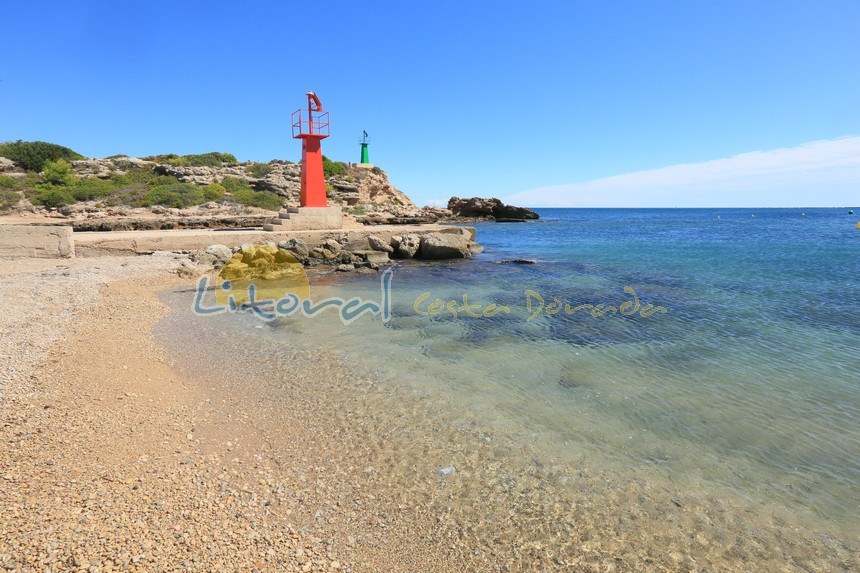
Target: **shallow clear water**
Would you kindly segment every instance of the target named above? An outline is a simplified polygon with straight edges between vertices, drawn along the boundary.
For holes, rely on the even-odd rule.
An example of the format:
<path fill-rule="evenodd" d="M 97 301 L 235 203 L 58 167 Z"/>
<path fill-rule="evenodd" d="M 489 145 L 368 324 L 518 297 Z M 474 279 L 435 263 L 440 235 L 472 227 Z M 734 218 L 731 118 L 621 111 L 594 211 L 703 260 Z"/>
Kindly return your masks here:
<path fill-rule="evenodd" d="M 800 525 L 857 542 L 860 501 L 860 233 L 846 209 L 682 210 L 545 210 L 540 221 L 526 224 L 478 224 L 476 233 L 486 252 L 470 261 L 398 264 L 393 279 L 393 318 L 387 325 L 371 316 L 343 326 L 332 312 L 313 318 L 286 318 L 263 326 L 248 314 L 218 319 L 244 336 L 310 349 L 320 344 L 356 368 L 422 396 L 440 396 L 470 412 L 481 423 L 571 466 L 587 460 L 606 474 L 633 468 L 648 482 L 768 508 Z M 556 298 L 564 303 L 620 305 L 633 299 L 624 287 L 632 287 L 641 303 L 665 307 L 666 313 L 623 315 L 536 311 L 534 293 L 528 309 L 526 291 L 540 294 L 547 306 Z M 338 296 L 380 300 L 379 276 L 340 276 L 312 282 L 311 297 Z M 470 304 L 507 306 L 511 311 L 491 317 L 455 317 L 446 310 L 434 316 L 424 315 L 433 299 L 461 301 L 466 294 Z M 535 264 L 509 264 L 512 258 L 535 259 Z"/>

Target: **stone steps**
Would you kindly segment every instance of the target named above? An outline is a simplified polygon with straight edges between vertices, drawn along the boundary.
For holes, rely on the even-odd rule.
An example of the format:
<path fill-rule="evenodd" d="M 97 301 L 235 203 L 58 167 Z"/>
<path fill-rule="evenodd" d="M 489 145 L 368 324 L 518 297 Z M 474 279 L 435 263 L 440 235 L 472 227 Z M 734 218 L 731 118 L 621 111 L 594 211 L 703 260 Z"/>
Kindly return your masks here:
<path fill-rule="evenodd" d="M 267 223 L 262 226 L 265 231 L 311 230 L 339 229 L 343 227 L 342 209 L 338 207 L 289 207 L 280 211 L 277 217 L 273 218 Z"/>

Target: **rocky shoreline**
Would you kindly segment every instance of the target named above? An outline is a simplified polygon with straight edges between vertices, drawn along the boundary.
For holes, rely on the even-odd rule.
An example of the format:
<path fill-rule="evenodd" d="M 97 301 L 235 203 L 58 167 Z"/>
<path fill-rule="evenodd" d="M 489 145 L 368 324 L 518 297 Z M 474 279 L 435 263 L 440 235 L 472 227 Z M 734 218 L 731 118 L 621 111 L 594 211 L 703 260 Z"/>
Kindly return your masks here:
<path fill-rule="evenodd" d="M 441 233 L 393 235 L 387 240 L 374 235 L 368 235 L 358 240 L 350 241 L 346 236 L 326 239 L 315 245 L 299 238 L 263 243 L 267 247 L 280 251 L 305 267 L 331 267 L 340 272 L 374 272 L 379 270 L 381 265 L 391 264 L 393 260 L 415 259 L 422 260 L 437 260 L 469 258 L 483 251 L 483 247 L 470 239 L 470 233 L 466 228 L 463 233 Z M 262 254 L 257 244 L 250 243 L 231 248 L 221 244 L 212 244 L 204 252 L 196 251 L 191 253 L 191 260 L 200 265 L 220 269 L 238 253 Z M 251 256 L 246 264 L 253 266 L 255 258 Z"/>

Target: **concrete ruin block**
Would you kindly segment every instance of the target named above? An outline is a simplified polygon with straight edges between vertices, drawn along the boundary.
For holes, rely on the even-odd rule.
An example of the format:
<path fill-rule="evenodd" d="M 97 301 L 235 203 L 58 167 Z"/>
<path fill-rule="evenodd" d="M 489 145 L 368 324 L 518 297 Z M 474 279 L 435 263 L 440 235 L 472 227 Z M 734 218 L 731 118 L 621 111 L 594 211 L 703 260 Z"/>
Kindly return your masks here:
<path fill-rule="evenodd" d="M 73 258 L 75 254 L 72 226 L 35 225 L 0 225 L 0 257 L 7 258 Z"/>

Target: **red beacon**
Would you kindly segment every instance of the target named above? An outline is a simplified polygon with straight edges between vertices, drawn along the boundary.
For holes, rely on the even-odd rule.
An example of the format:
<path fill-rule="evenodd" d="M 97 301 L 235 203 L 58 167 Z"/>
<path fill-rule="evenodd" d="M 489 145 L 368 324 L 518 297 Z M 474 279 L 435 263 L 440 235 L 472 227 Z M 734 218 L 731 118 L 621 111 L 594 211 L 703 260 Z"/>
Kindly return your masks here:
<path fill-rule="evenodd" d="M 321 146 L 321 140 L 329 137 L 329 113 L 325 111 L 317 95 L 309 91 L 307 95 L 308 103 L 307 112 L 302 109 L 296 110 L 292 115 L 292 138 L 302 139 L 302 156 L 300 206 L 305 207 L 327 207 L 326 193 Z"/>

